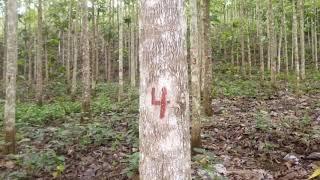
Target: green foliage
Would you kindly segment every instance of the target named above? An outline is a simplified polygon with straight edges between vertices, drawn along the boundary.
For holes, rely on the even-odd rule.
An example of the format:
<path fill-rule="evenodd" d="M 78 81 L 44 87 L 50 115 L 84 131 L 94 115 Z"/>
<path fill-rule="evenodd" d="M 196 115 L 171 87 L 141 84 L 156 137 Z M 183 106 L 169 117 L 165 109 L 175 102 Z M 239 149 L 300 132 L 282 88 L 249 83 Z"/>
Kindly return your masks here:
<path fill-rule="evenodd" d="M 300 122 L 300 126 L 303 128 L 310 126 L 312 121 L 309 115 L 307 114 L 306 113 Z"/>
<path fill-rule="evenodd" d="M 37 152 L 33 149 L 29 149 L 25 154 L 21 154 L 16 157 L 17 158 L 16 160 L 19 165 L 23 167 L 27 170 L 28 174 L 39 174 L 40 171 L 49 173 L 55 171 L 60 166 L 59 171 L 63 171 L 61 167 L 64 166 L 65 159 L 64 156 L 61 156 L 57 155 L 55 151 L 49 149 L 44 151 L 38 152 Z"/>
<path fill-rule="evenodd" d="M 128 126 L 128 130 L 126 134 L 126 138 L 127 142 L 128 143 L 132 144 L 133 147 L 138 148 L 139 144 L 139 138 L 138 140 L 139 134 L 139 127 L 138 120 L 136 119 L 129 119 Z"/>
<path fill-rule="evenodd" d="M 64 118 L 67 114 L 80 112 L 80 104 L 76 102 L 55 102 L 53 103 L 41 106 L 34 104 L 27 103 L 23 104 L 19 104 L 17 107 L 16 118 L 17 116 L 17 122 L 25 123 L 26 122 L 40 124 L 46 123 L 50 121 L 51 120 L 55 120 Z"/>
<path fill-rule="evenodd" d="M 129 165 L 128 166 L 127 168 L 123 170 L 123 174 L 124 172 L 129 178 L 134 177 L 132 176 L 138 173 L 139 163 L 139 152 L 136 152 L 130 155 L 127 155 L 127 157 L 124 162 L 125 162 Z"/>
<path fill-rule="evenodd" d="M 256 124 L 256 129 L 262 131 L 266 132 L 270 130 L 271 130 L 271 118 L 269 114 L 267 113 L 269 112 L 262 111 L 258 112 L 255 116 Z"/>
<path fill-rule="evenodd" d="M 53 136 L 55 140 L 50 141 L 51 147 L 58 149 L 62 149 L 66 146 L 73 144 L 79 144 L 82 149 L 86 148 L 89 145 L 99 146 L 104 145 L 111 145 L 115 150 L 120 142 L 124 139 L 123 135 L 114 131 L 110 125 L 102 122 L 94 122 L 89 124 L 67 123 L 63 124 L 61 128 L 56 129 Z"/>
<path fill-rule="evenodd" d="M 265 152 L 269 152 L 274 151 L 275 148 L 279 146 L 278 145 L 271 142 L 267 142 L 263 143 L 263 149 Z"/>
<path fill-rule="evenodd" d="M 88 145 L 89 144 L 93 144 L 98 146 L 102 145 L 106 145 L 110 140 L 114 140 L 114 144 L 115 144 L 123 139 L 123 136 L 120 134 L 118 134 L 109 127 L 109 125 L 96 122 L 95 123 L 89 124 L 84 132 L 82 137 L 80 139 L 80 144 L 84 146 Z"/>
<path fill-rule="evenodd" d="M 98 96 L 104 95 L 108 96 L 111 100 L 117 100 L 118 94 L 118 87 L 117 83 L 101 83 L 103 84 L 98 84 L 95 90 L 95 92 L 97 95 Z"/>
<path fill-rule="evenodd" d="M 216 72 L 214 75 L 213 94 L 214 98 L 216 96 L 239 97 L 257 97 L 263 95 L 269 95 L 273 93 L 273 89 L 269 86 L 265 84 L 262 84 L 258 78 L 259 77 L 254 77 L 251 79 L 246 79 L 234 73 L 235 69 L 232 65 L 228 64 L 225 65 L 221 65 L 216 67 Z"/>
<path fill-rule="evenodd" d="M 100 113 L 101 112 L 107 112 L 111 110 L 112 104 L 112 103 L 108 95 L 104 94 L 99 94 L 99 95 L 94 101 L 92 104 L 92 112 L 96 114 Z"/>
<path fill-rule="evenodd" d="M 207 173 L 209 175 L 211 179 L 217 180 L 226 179 L 223 177 L 217 175 L 215 165 L 219 162 L 216 156 L 212 153 L 204 149 L 199 148 L 195 148 L 192 150 L 198 154 L 192 157 L 193 162 L 195 162 L 195 165 L 200 169 Z"/>

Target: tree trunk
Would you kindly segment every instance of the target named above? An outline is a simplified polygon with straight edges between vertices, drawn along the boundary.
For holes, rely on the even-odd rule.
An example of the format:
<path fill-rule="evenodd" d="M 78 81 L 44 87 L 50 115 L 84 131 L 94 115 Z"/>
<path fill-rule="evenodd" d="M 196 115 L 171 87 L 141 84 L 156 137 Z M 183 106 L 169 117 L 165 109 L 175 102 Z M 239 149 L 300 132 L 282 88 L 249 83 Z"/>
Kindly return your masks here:
<path fill-rule="evenodd" d="M 113 65 L 112 58 L 112 54 L 114 53 L 112 53 L 114 49 L 113 50 L 113 45 L 109 44 L 108 48 L 107 46 L 108 50 L 108 71 L 107 69 L 108 73 L 108 82 L 112 82 L 112 69 L 113 71 L 112 66 Z"/>
<path fill-rule="evenodd" d="M 304 0 L 298 0 L 299 13 L 300 27 L 300 44 L 301 62 L 301 71 L 300 69 L 301 75 L 301 79 L 304 80 L 305 78 L 305 42 L 304 25 Z"/>
<path fill-rule="evenodd" d="M 248 69 L 249 73 L 249 77 L 251 78 L 252 72 L 252 62 L 251 51 L 250 36 L 250 30 L 248 25 L 248 29 L 247 42 L 248 57 L 248 67 L 249 65 Z"/>
<path fill-rule="evenodd" d="M 267 20 L 267 24 L 266 22 L 267 28 L 267 37 L 268 41 L 267 54 L 267 70 L 270 70 L 271 68 L 271 45 L 270 41 L 271 43 L 270 28 L 270 17 L 269 10 L 268 8 Z"/>
<path fill-rule="evenodd" d="M 42 68 L 42 64 L 43 64 L 42 60 L 43 50 L 42 27 L 42 0 L 38 0 L 38 26 L 37 39 L 37 43 L 36 62 L 36 100 L 39 105 L 42 105 L 43 97 L 43 83 Z"/>
<path fill-rule="evenodd" d="M 7 41 L 6 43 L 7 36 L 6 38 L 7 34 L 8 18 L 8 0 L 4 0 L 5 10 L 4 17 L 5 15 L 4 24 L 4 50 L 3 67 L 2 72 L 3 70 L 3 72 L 2 76 L 3 75 L 2 79 L 4 83 L 6 79 L 6 70 L 7 64 L 6 66 L 7 60 Z"/>
<path fill-rule="evenodd" d="M 283 27 L 281 24 L 280 29 L 280 33 L 278 43 L 278 51 L 277 55 L 278 53 L 277 60 L 278 60 L 277 63 L 277 73 L 279 74 L 281 70 L 281 65 L 282 49 L 283 33 Z"/>
<path fill-rule="evenodd" d="M 68 88 L 69 91 L 70 89 L 70 82 L 71 78 L 70 65 L 72 61 L 72 48 L 71 43 L 72 45 L 71 39 L 72 33 L 71 35 L 72 27 L 72 1 L 70 1 L 69 4 L 69 14 L 68 27 L 67 44 L 67 51 L 66 68 L 66 80 Z"/>
<path fill-rule="evenodd" d="M 191 162 L 189 122 L 189 103 L 188 80 L 188 69 L 186 53 L 186 25 L 183 0 L 140 0 L 141 9 L 139 18 L 141 27 L 140 28 L 140 75 L 141 79 L 140 84 L 140 119 L 139 123 L 140 157 L 140 180 L 165 179 L 169 180 L 178 179 L 182 179 L 187 180 L 191 179 Z"/>
<path fill-rule="evenodd" d="M 82 72 L 83 80 L 83 90 L 82 109 L 83 114 L 84 112 L 84 117 L 86 117 L 86 118 L 90 116 L 91 98 L 91 75 L 90 68 L 89 47 L 89 41 L 88 37 L 89 33 L 88 22 L 88 13 L 87 0 L 82 0 L 82 50 L 82 58 L 83 68 Z"/>
<path fill-rule="evenodd" d="M 287 25 L 286 18 L 286 14 L 285 14 L 286 12 L 284 8 L 285 7 L 284 5 L 284 1 L 282 0 L 282 12 L 283 10 L 282 15 L 282 28 L 284 35 L 284 55 L 286 71 L 286 77 L 288 80 L 289 74 L 289 70 L 288 49 L 287 32 Z"/>
<path fill-rule="evenodd" d="M 311 43 L 312 55 L 312 59 L 315 63 L 315 68 L 317 71 L 317 65 L 315 55 L 315 38 L 314 34 L 315 36 L 314 29 L 315 31 L 314 25 L 315 27 L 314 23 L 315 25 L 315 20 L 311 20 Z"/>
<path fill-rule="evenodd" d="M 124 47 L 123 34 L 124 30 L 123 29 L 124 24 L 123 20 L 124 21 L 123 17 L 124 5 L 121 0 L 119 7 L 119 84 L 118 101 L 120 102 L 123 96 L 124 87 L 123 76 L 123 59 L 124 53 L 123 55 Z"/>
<path fill-rule="evenodd" d="M 245 30 L 243 26 L 242 26 L 240 30 L 241 30 L 240 34 L 240 38 L 241 54 L 241 65 L 240 67 L 242 75 L 244 75 L 245 77 L 246 71 L 245 52 Z M 240 17 L 242 22 L 244 22 L 244 15 L 242 1 L 240 4 Z"/>
<path fill-rule="evenodd" d="M 192 128 L 191 137 L 191 146 L 192 148 L 197 147 L 197 148 L 201 147 L 201 123 L 200 119 L 201 111 L 201 94 L 200 73 L 201 63 L 199 55 L 199 50 L 200 52 L 199 46 L 198 11 L 198 7 L 197 0 L 191 0 L 190 3 L 191 8 L 190 31 L 190 51 L 191 67 L 190 65 L 191 71 L 191 98 L 192 102 L 191 115 Z"/>
<path fill-rule="evenodd" d="M 314 28 L 314 42 L 315 56 L 314 54 L 315 58 L 315 66 L 317 71 L 319 69 L 318 58 L 318 45 L 319 47 L 318 42 L 317 29 L 317 25 L 315 25 Z"/>
<path fill-rule="evenodd" d="M 213 82 L 212 71 L 212 60 L 211 56 L 210 35 L 209 36 L 210 29 L 210 24 L 209 13 L 210 1 L 208 0 L 203 0 L 204 2 L 204 7 L 203 11 L 204 13 L 203 22 L 204 26 L 203 35 L 204 39 L 203 43 L 204 47 L 203 47 L 205 51 L 204 50 L 203 62 L 205 65 L 205 70 L 204 68 L 205 74 L 204 79 L 205 85 L 204 83 L 203 98 L 203 103 L 204 111 L 207 116 L 211 116 L 213 115 L 213 111 L 211 103 L 212 103 L 212 86 Z"/>
<path fill-rule="evenodd" d="M 32 52 L 32 42 L 31 42 L 32 40 L 29 41 L 30 45 L 29 43 L 28 54 L 28 83 L 30 87 L 31 87 L 33 80 L 32 75 L 33 67 L 32 58 L 33 60 L 32 55 L 33 57 Z"/>
<path fill-rule="evenodd" d="M 201 94 L 202 95 L 203 95 L 205 80 L 204 82 L 205 72 L 205 68 L 204 53 L 205 49 L 204 48 L 204 27 L 203 20 L 204 16 L 203 7 L 203 0 L 198 0 L 199 13 L 198 14 L 198 23 L 199 41 L 199 47 L 200 49 L 199 54 L 201 67 L 200 68 L 200 82 L 201 88 L 200 86 Z"/>
<path fill-rule="evenodd" d="M 106 41 L 103 37 L 102 44 L 103 51 L 104 61 L 104 69 L 105 75 L 104 73 L 105 77 L 105 81 L 107 82 L 108 78 L 108 42 L 106 42 Z"/>
<path fill-rule="evenodd" d="M 74 26 L 73 43 L 73 65 L 72 80 L 71 93 L 72 97 L 75 97 L 77 88 L 77 82 L 78 60 L 78 41 L 77 22 L 78 24 L 77 19 L 74 22 Z"/>
<path fill-rule="evenodd" d="M 296 4 L 294 0 L 293 2 L 293 7 L 292 5 L 293 11 L 293 23 L 292 27 L 293 35 L 294 54 L 295 66 L 297 85 L 299 85 L 300 79 L 300 69 L 299 58 L 299 54 L 298 37 L 298 32 L 297 25 L 298 27 L 297 19 Z"/>
<path fill-rule="evenodd" d="M 131 14 L 132 20 L 130 28 L 130 34 L 131 32 L 130 38 L 131 36 L 130 45 L 130 56 L 131 54 L 130 61 L 131 65 L 130 80 L 131 86 L 134 87 L 136 86 L 136 70 L 135 51 L 135 28 L 136 24 L 135 13 L 135 6 L 133 3 L 132 8 L 132 12 L 131 10 L 132 16 Z"/>
<path fill-rule="evenodd" d="M 98 38 L 100 33 L 99 27 L 100 15 L 99 8 L 97 8 L 97 16 L 95 24 L 96 27 L 95 28 L 96 33 L 94 34 L 96 35 L 95 39 L 96 43 L 95 48 L 94 54 L 95 52 L 95 66 L 96 70 L 95 68 L 96 75 L 95 73 L 96 80 L 95 84 L 97 84 L 99 82 L 100 72 L 100 64 L 99 66 L 100 60 L 99 62 L 100 58 L 100 54 L 99 56 L 100 49 L 99 51 L 100 47 L 100 38 Z M 95 87 L 94 88 L 95 90 Z"/>
<path fill-rule="evenodd" d="M 261 80 L 264 80 L 264 68 L 265 70 L 264 63 L 264 48 L 263 44 L 264 44 L 262 36 L 262 22 L 261 24 L 262 19 L 261 17 L 262 11 L 260 7 L 261 5 L 260 1 L 257 1 L 256 3 L 257 8 L 256 8 L 258 12 L 257 13 L 258 17 L 257 18 L 257 35 L 259 39 L 259 50 L 260 62 L 260 66 Z"/>
<path fill-rule="evenodd" d="M 47 43 L 47 38 L 45 38 L 44 45 L 44 51 L 45 67 L 45 84 L 48 84 L 49 80 L 49 66 L 48 62 L 49 64 L 48 59 L 48 49 L 47 45 L 46 41 Z"/>
<path fill-rule="evenodd" d="M 270 56 L 271 74 L 271 82 L 274 86 L 275 85 L 276 79 L 276 51 L 276 44 L 277 42 L 275 36 L 275 27 L 273 11 L 273 7 L 272 0 L 269 0 L 268 3 L 268 8 L 269 26 L 269 40 L 270 52 Z"/>
<path fill-rule="evenodd" d="M 96 19 L 95 0 L 91 0 L 92 4 L 92 30 L 91 53 L 92 58 L 91 59 L 91 87 L 94 93 L 94 90 L 96 86 L 97 77 L 96 66 L 97 65 L 96 63 L 97 59 L 96 54 L 96 36 L 97 36 L 96 32 Z"/>
<path fill-rule="evenodd" d="M 4 115 L 5 140 L 4 154 L 16 153 L 16 144 L 15 135 L 16 131 L 15 126 L 16 99 L 16 87 L 17 65 L 18 52 L 17 37 L 17 4 L 16 0 L 7 0 L 7 21 L 6 48 L 7 53 L 6 60 L 6 70 L 7 68 L 6 75 L 6 97 Z"/>

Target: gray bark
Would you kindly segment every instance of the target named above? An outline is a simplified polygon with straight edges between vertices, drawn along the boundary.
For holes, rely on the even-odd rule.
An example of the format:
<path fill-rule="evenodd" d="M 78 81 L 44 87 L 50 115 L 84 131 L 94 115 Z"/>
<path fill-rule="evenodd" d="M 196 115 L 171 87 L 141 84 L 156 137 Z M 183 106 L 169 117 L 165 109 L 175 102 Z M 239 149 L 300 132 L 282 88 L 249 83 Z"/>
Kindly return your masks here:
<path fill-rule="evenodd" d="M 140 0 L 140 14 L 139 18 L 140 32 L 140 46 L 139 50 L 140 68 L 140 118 L 139 122 L 140 158 L 140 180 L 155 180 L 159 179 L 176 180 L 180 179 L 186 180 L 191 179 L 191 166 L 189 110 L 188 73 L 186 42 L 186 22 L 184 12 L 184 0 Z M 154 94 L 154 103 L 152 100 L 152 91 Z"/>
<path fill-rule="evenodd" d="M 6 144 L 4 150 L 6 154 L 15 153 L 16 149 L 15 131 L 15 122 L 16 100 L 16 87 L 17 65 L 18 52 L 17 37 L 17 4 L 16 0 L 7 0 L 7 23 L 6 46 L 7 44 L 6 52 L 7 56 L 6 57 L 6 70 L 7 68 L 6 75 L 6 97 L 5 101 L 4 120 L 5 136 L 5 140 Z"/>

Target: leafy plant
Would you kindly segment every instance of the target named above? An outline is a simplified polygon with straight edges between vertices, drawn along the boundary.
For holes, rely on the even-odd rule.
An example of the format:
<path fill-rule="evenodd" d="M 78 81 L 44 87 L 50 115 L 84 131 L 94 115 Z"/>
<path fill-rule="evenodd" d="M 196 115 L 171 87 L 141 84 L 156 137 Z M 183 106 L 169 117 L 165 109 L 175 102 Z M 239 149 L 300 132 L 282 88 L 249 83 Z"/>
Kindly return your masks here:
<path fill-rule="evenodd" d="M 39 174 L 40 171 L 48 172 L 49 173 L 55 171 L 58 166 L 62 167 L 63 166 L 64 168 L 64 160 L 65 162 L 64 156 L 60 156 L 55 153 L 55 151 L 51 150 L 46 150 L 38 152 L 37 153 L 34 149 L 30 149 L 29 151 L 24 154 L 20 154 L 17 159 L 18 164 L 19 164 L 26 169 L 27 169 L 28 173 L 35 174 Z M 59 171 L 62 171 L 61 167 Z"/>
<path fill-rule="evenodd" d="M 270 121 L 271 121 L 271 117 L 270 116 L 267 112 L 263 111 L 261 111 L 256 114 L 256 128 L 257 130 L 266 131 L 270 130 L 271 126 Z"/>
<path fill-rule="evenodd" d="M 130 178 L 137 173 L 138 173 L 139 163 L 139 152 L 136 152 L 130 155 L 127 155 L 127 157 L 124 162 L 126 162 L 128 165 L 128 167 L 122 171 Z"/>
<path fill-rule="evenodd" d="M 312 121 L 309 115 L 305 114 L 301 121 L 300 122 L 300 126 L 302 127 L 306 127 L 310 125 Z"/>

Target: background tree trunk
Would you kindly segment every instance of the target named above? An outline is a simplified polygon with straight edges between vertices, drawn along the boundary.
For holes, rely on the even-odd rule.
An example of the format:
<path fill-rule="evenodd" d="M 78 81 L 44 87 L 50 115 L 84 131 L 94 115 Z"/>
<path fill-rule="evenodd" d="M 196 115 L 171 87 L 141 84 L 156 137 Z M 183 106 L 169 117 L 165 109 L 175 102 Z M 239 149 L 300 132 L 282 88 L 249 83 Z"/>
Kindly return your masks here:
<path fill-rule="evenodd" d="M 317 21 L 318 19 L 317 18 L 318 16 L 316 6 L 316 2 L 315 0 L 313 1 L 314 7 L 314 13 L 315 15 L 313 27 L 314 35 L 313 34 L 314 44 L 314 54 L 315 60 L 314 58 L 315 63 L 315 67 L 317 71 L 319 69 L 318 60 L 318 44 L 317 29 L 317 24 L 318 26 Z"/>
<path fill-rule="evenodd" d="M 301 71 L 300 69 L 301 75 L 301 79 L 304 80 L 306 75 L 305 74 L 305 36 L 304 27 L 305 29 L 304 22 L 304 0 L 298 0 L 299 13 L 300 27 L 300 44 L 301 62 Z"/>
<path fill-rule="evenodd" d="M 276 46 L 277 42 L 275 36 L 275 27 L 273 11 L 273 7 L 272 0 L 269 0 L 268 7 L 269 26 L 269 37 L 270 55 L 271 75 L 271 82 L 274 86 L 276 82 L 276 53 L 277 55 Z"/>
<path fill-rule="evenodd" d="M 262 31 L 262 27 L 261 27 L 262 25 L 261 20 L 262 22 L 261 15 L 262 12 L 260 7 L 261 5 L 260 1 L 257 1 L 256 3 L 257 9 L 256 7 L 257 11 L 257 16 L 258 14 L 257 21 L 257 35 L 259 39 L 259 49 L 260 63 L 260 67 L 261 79 L 264 80 L 264 68 L 265 70 L 264 61 L 264 48 L 263 44 L 264 44 L 262 36 L 263 36 Z"/>
<path fill-rule="evenodd" d="M 5 140 L 6 144 L 4 148 L 4 154 L 16 153 L 16 143 L 15 136 L 16 132 L 15 125 L 16 100 L 16 87 L 17 65 L 18 52 L 17 37 L 17 4 L 16 0 L 7 0 L 7 26 L 6 43 L 7 47 L 6 48 L 7 53 L 6 60 L 6 96 L 4 116 Z"/>
<path fill-rule="evenodd" d="M 90 68 L 89 47 L 89 43 L 88 34 L 89 36 L 88 29 L 88 13 L 87 0 L 82 0 L 82 50 L 82 58 L 83 68 L 82 72 L 83 80 L 83 91 L 82 108 L 82 112 L 83 112 L 85 117 L 89 117 L 90 116 L 91 100 L 91 75 Z"/>
<path fill-rule="evenodd" d="M 72 33 L 71 35 L 72 27 L 72 1 L 69 1 L 69 8 L 68 27 L 67 44 L 67 51 L 66 68 L 66 80 L 68 87 L 69 91 L 70 86 L 71 74 L 70 69 L 71 71 L 70 65 L 72 61 Z"/>
<path fill-rule="evenodd" d="M 78 65 L 78 34 L 77 29 L 78 25 L 77 19 L 75 19 L 74 24 L 73 42 L 73 68 L 72 79 L 71 94 L 74 98 L 75 97 L 77 89 L 77 83 Z"/>
<path fill-rule="evenodd" d="M 122 101 L 121 100 L 123 96 L 124 87 L 123 74 L 123 67 L 124 45 L 123 32 L 124 32 L 123 28 L 124 24 L 123 13 L 124 9 L 123 11 L 124 6 L 122 2 L 123 1 L 120 1 L 119 10 L 119 88 L 118 97 L 118 101 Z"/>
<path fill-rule="evenodd" d="M 96 51 L 97 47 L 96 40 L 97 33 L 96 28 L 96 13 L 95 4 L 95 0 L 92 0 L 92 30 L 91 53 L 91 87 L 94 93 L 95 86 L 96 88 L 97 74 L 98 72 L 95 70 L 97 69 L 96 64 L 97 66 L 96 62 L 98 57 L 96 55 Z"/>
<path fill-rule="evenodd" d="M 203 41 L 205 52 L 204 50 L 203 62 L 205 65 L 205 70 L 204 68 L 205 74 L 204 79 L 205 85 L 204 83 L 203 98 L 203 103 L 204 111 L 207 116 L 212 116 L 213 112 L 212 105 L 212 85 L 213 79 L 212 75 L 213 75 L 211 54 L 210 35 L 209 36 L 210 28 L 209 9 L 210 5 L 210 1 L 208 0 L 203 0 L 204 2 L 204 10 L 203 8 L 204 16 L 203 20 L 204 26 L 204 32 L 203 37 L 204 35 L 204 41 Z"/>
<path fill-rule="evenodd" d="M 131 65 L 130 80 L 131 86 L 134 87 L 136 86 L 136 66 L 135 53 L 136 55 L 135 48 L 135 28 L 136 24 L 135 11 L 136 7 L 134 3 L 133 2 L 131 9 L 131 20 L 132 18 L 130 29 L 130 39 L 131 37 L 130 44 L 130 61 Z"/>
<path fill-rule="evenodd" d="M 7 46 L 6 42 L 7 36 L 6 38 L 7 34 L 7 30 L 8 16 L 7 18 L 8 14 L 8 0 L 4 0 L 4 4 L 5 8 L 4 17 L 5 18 L 4 21 L 4 47 L 3 45 L 4 49 L 4 51 L 3 55 L 4 53 L 3 62 L 3 66 L 2 73 L 3 71 L 2 77 L 3 75 L 2 79 L 4 83 L 6 79 L 6 70 L 7 64 L 6 66 L 7 58 L 7 49 L 6 51 Z"/>
<path fill-rule="evenodd" d="M 43 97 L 43 77 L 42 73 L 43 61 L 42 62 L 43 54 L 43 37 L 42 32 L 43 34 L 42 25 L 42 0 L 38 0 L 38 22 L 37 41 L 36 60 L 36 100 L 39 105 L 42 105 Z"/>
<path fill-rule="evenodd" d="M 190 7 L 191 12 L 190 27 L 190 55 L 191 63 L 190 61 L 191 67 L 190 65 L 191 71 L 191 98 L 192 102 L 191 115 L 192 128 L 191 135 L 191 146 L 192 148 L 197 147 L 201 147 L 201 121 L 200 117 L 201 113 L 201 86 L 200 75 L 201 61 L 199 55 L 199 50 L 200 52 L 199 46 L 198 11 L 198 7 L 197 0 L 191 0 L 190 3 L 191 9 Z"/>
<path fill-rule="evenodd" d="M 297 85 L 299 85 L 300 77 L 300 71 L 299 54 L 298 37 L 298 30 L 297 25 L 298 27 L 297 19 L 296 4 L 295 0 L 293 2 L 292 9 L 293 7 L 293 24 L 292 26 L 293 40 L 294 54 L 295 66 L 296 70 L 295 68 L 296 75 Z"/>

